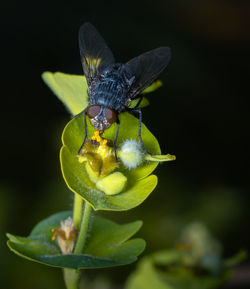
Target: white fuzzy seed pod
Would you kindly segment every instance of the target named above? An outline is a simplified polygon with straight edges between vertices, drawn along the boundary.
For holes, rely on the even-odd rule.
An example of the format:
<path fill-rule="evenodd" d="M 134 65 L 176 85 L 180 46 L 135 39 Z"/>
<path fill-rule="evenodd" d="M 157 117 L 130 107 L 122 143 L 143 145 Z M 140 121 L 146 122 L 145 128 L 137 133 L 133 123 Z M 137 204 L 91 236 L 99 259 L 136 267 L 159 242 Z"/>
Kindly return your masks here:
<path fill-rule="evenodd" d="M 131 169 L 135 168 L 141 164 L 144 158 L 145 154 L 142 147 L 140 143 L 133 139 L 131 139 L 124 141 L 124 142 L 121 146 L 119 152 L 118 150 L 118 155 L 120 159 L 126 168 Z"/>

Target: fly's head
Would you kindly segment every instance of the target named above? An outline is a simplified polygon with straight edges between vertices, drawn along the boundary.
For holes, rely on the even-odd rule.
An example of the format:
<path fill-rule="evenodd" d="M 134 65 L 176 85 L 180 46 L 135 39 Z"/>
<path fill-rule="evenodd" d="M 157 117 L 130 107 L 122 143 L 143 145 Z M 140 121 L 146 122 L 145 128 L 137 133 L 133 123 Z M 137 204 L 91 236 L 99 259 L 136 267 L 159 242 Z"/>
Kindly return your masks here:
<path fill-rule="evenodd" d="M 103 131 L 111 126 L 117 119 L 117 114 L 115 110 L 108 107 L 106 107 L 96 104 L 92 105 L 90 105 L 87 109 L 87 114 L 90 120 L 92 125 L 94 126 L 95 130 L 102 131 Z"/>

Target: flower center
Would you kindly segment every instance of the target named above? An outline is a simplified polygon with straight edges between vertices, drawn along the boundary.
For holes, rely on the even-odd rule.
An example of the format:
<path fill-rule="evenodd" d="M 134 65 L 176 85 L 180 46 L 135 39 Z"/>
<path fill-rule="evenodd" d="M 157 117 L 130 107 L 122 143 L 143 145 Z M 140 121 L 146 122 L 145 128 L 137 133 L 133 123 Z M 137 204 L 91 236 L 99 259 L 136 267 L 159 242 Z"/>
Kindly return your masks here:
<path fill-rule="evenodd" d="M 81 163 L 86 161 L 89 166 L 96 176 L 97 177 L 102 177 L 107 175 L 114 171 L 119 165 L 115 158 L 113 145 L 112 141 L 102 138 L 102 131 L 96 130 L 90 140 L 85 143 L 79 154 L 78 159 Z"/>

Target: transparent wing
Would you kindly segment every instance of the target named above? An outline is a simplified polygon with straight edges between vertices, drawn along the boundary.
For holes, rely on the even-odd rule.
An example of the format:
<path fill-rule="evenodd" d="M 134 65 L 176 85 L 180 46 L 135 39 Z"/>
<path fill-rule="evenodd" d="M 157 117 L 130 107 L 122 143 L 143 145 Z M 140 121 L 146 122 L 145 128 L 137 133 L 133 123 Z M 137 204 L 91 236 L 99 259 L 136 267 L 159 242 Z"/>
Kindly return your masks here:
<path fill-rule="evenodd" d="M 134 80 L 130 88 L 128 95 L 129 98 L 132 99 L 136 98 L 136 96 L 152 83 L 158 76 L 167 66 L 170 60 L 171 56 L 171 52 L 170 48 L 166 47 L 161 47 L 156 49 L 152 50 L 132 59 L 125 64 L 126 68 L 134 78 Z"/>
<path fill-rule="evenodd" d="M 109 49 L 101 35 L 98 33 L 94 26 L 89 23 L 85 23 L 80 27 L 79 34 L 79 43 L 81 59 L 84 73 L 87 79 L 89 85 L 97 76 L 99 74 L 108 66 L 114 62 L 114 58 L 112 53 L 110 49 Z"/>

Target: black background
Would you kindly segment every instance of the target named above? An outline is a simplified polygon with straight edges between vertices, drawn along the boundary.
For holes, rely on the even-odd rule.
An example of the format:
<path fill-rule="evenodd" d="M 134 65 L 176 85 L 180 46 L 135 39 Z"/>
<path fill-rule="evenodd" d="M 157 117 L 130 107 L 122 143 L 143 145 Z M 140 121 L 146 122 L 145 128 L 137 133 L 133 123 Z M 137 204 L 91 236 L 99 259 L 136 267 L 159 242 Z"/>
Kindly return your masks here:
<path fill-rule="evenodd" d="M 159 77 L 165 85 L 148 97 L 152 105 L 144 109 L 143 118 L 145 123 L 159 140 L 163 152 L 175 154 L 178 161 L 161 165 L 158 170 L 159 186 L 143 207 L 111 217 L 126 221 L 138 218 L 145 219 L 144 227 L 148 226 L 155 215 L 161 219 L 169 215 L 168 209 L 177 217 L 185 211 L 192 213 L 194 208 L 200 205 L 199 201 L 214 196 L 218 213 L 222 205 L 230 200 L 232 208 L 226 223 L 214 233 L 224 242 L 226 257 L 236 253 L 238 249 L 248 247 L 250 242 L 248 205 L 249 199 L 249 104 L 248 99 L 250 94 L 249 77 L 250 59 L 249 55 L 250 37 L 250 1 L 225 1 L 221 0 L 187 1 L 125 1 L 51 1 L 10 1 L 1 4 L 1 81 L 1 171 L 0 190 L 1 260 L 4 288 L 60 288 L 60 272 L 21 259 L 8 252 L 5 246 L 5 231 L 26 236 L 35 223 L 56 211 L 70 208 L 72 197 L 63 182 L 60 171 L 58 155 L 61 144 L 60 137 L 64 126 L 70 118 L 62 105 L 42 81 L 41 74 L 45 70 L 77 74 L 82 74 L 78 45 L 78 29 L 82 23 L 88 21 L 95 25 L 110 46 L 117 60 L 122 63 L 141 53 L 159 46 L 169 46 L 172 50 L 172 58 L 167 70 Z M 165 241 L 154 243 L 152 237 L 152 243 L 148 244 L 148 251 L 162 247 Z M 30 271 L 41 276 L 26 279 Z M 116 279 L 118 283 L 124 282 L 124 276 Z M 154 226 L 148 229 L 154 235 Z M 148 217 L 148 212 L 152 213 L 152 218 Z M 146 229 L 142 234 L 147 235 Z"/>

